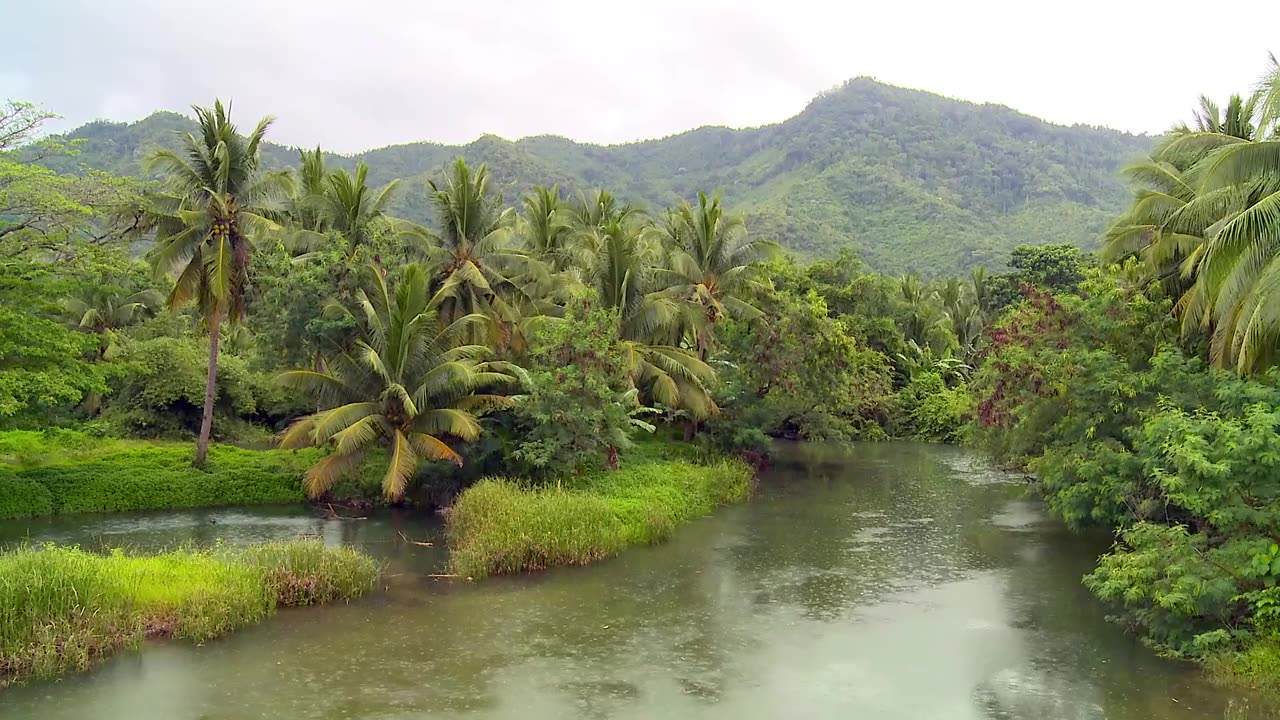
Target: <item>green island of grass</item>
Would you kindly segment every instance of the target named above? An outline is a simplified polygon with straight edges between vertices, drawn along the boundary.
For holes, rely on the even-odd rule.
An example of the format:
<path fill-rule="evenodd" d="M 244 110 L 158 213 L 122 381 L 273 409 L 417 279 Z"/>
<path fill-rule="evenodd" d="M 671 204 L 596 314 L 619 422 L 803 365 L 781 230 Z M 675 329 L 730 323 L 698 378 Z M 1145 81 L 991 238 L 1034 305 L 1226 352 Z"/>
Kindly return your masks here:
<path fill-rule="evenodd" d="M 706 514 L 718 506 L 746 499 L 750 491 L 754 471 L 744 462 L 734 459 L 703 465 L 684 459 L 661 459 L 645 457 L 611 472 L 596 472 L 553 485 L 537 487 L 503 477 L 486 478 L 464 492 L 452 508 L 448 527 L 452 571 L 461 576 L 477 578 L 493 574 L 524 572 L 562 565 L 583 565 L 615 555 L 628 546 L 655 543 L 666 539 L 679 524 Z"/>
<path fill-rule="evenodd" d="M 71 547 L 47 546 L 21 548 L 0 554 L 0 685 L 54 676 L 62 672 L 85 669 L 122 648 L 139 646 L 144 639 L 164 637 L 202 642 L 265 619 L 278 608 L 351 600 L 373 589 L 381 572 L 377 561 L 355 549 L 327 547 L 318 541 L 290 540 L 238 548 L 184 549 L 152 555 L 133 554 L 118 550 L 103 555 Z"/>

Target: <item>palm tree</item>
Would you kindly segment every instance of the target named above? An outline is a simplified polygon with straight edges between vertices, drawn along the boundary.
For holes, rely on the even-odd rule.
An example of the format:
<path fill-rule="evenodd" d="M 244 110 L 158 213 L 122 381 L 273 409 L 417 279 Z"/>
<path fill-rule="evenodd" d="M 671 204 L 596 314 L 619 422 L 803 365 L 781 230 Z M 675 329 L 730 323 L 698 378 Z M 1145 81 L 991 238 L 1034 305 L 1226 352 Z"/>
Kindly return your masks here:
<path fill-rule="evenodd" d="M 220 331 L 223 320 L 238 322 L 244 314 L 251 250 L 255 234 L 280 228 L 271 218 L 277 217 L 290 185 L 287 173 L 265 173 L 260 169 L 259 147 L 272 120 L 264 117 L 247 137 L 239 134 L 222 102 L 217 100 L 212 108 L 194 107 L 199 127 L 199 135 L 183 134 L 178 152 L 162 149 L 150 154 L 146 166 L 164 177 L 165 191 L 147 197 L 146 205 L 151 226 L 156 230 L 157 245 L 149 256 L 157 273 L 178 273 L 166 304 L 172 309 L 194 301 L 207 323 L 210 338 L 208 368 L 202 421 L 194 461 L 197 466 L 205 465 L 212 424 Z"/>
<path fill-rule="evenodd" d="M 318 145 L 313 151 L 299 150 L 299 163 L 295 191 L 288 204 L 287 210 L 291 225 L 304 232 L 321 233 L 326 229 L 325 219 L 317 212 L 316 199 L 325 193 L 328 174 L 322 150 Z"/>
<path fill-rule="evenodd" d="M 1130 170 L 1152 187 L 1140 190 L 1133 208 L 1112 228 L 1107 241 L 1108 254 L 1114 259 L 1130 254 L 1141 254 L 1152 272 L 1168 277 L 1177 272 L 1176 290 L 1182 293 L 1175 308 L 1182 319 L 1184 335 L 1210 332 L 1210 357 L 1213 364 L 1247 374 L 1271 364 L 1280 333 L 1280 250 L 1275 239 L 1280 236 L 1280 68 L 1272 57 L 1270 70 L 1249 100 L 1233 98 L 1223 117 L 1212 103 L 1203 100 L 1195 128 L 1177 127 L 1153 155 L 1153 162 Z"/>
<path fill-rule="evenodd" d="M 325 493 L 340 476 L 356 471 L 370 447 L 383 446 L 389 451 L 389 464 L 382 481 L 384 495 L 391 501 L 401 499 L 418 464 L 423 461 L 449 461 L 462 465 L 462 458 L 444 439 L 450 437 L 469 442 L 481 435 L 480 416 L 493 408 L 509 406 L 510 397 L 480 392 L 484 389 L 517 384 L 518 370 L 508 364 L 483 361 L 491 349 L 466 342 L 472 328 L 485 319 L 471 314 L 446 323 L 430 304 L 429 277 L 420 265 L 410 264 L 394 291 L 378 266 L 368 268 L 367 287 L 357 291 L 355 307 L 331 306 L 330 311 L 350 317 L 362 329 L 362 337 L 353 347 L 317 370 L 295 370 L 280 375 L 280 383 L 314 394 L 322 410 L 291 423 L 280 440 L 284 448 L 331 447 L 330 453 L 308 470 L 304 481 L 308 494 L 314 497 Z"/>
<path fill-rule="evenodd" d="M 714 340 L 714 325 L 726 316 L 749 320 L 761 317 L 763 313 L 744 299 L 751 292 L 766 284 L 758 263 L 776 256 L 781 250 L 776 244 L 768 241 L 747 239 L 745 224 L 741 216 L 726 215 L 718 195 L 709 199 L 705 193 L 699 193 L 697 207 L 683 201 L 669 214 L 662 232 L 668 245 L 667 265 L 661 272 L 675 296 L 699 310 L 692 327 L 698 357 L 704 360 Z"/>
<path fill-rule="evenodd" d="M 681 317 L 681 302 L 654 287 L 655 266 L 661 257 L 661 249 L 645 225 L 636 221 L 635 217 L 617 216 L 595 232 L 595 254 L 589 266 L 591 282 L 603 306 L 618 313 L 618 334 L 624 354 L 625 366 L 633 384 L 658 403 L 684 413 L 697 422 L 718 412 L 708 387 L 715 381 L 715 371 L 696 354 L 661 341 L 671 336 Z"/>
<path fill-rule="evenodd" d="M 945 317 L 933 301 L 934 297 L 922 282 L 919 276 L 913 273 L 900 276 L 898 280 L 898 290 L 906 310 L 906 316 L 902 330 L 905 338 L 914 342 L 919 346 L 933 348 L 937 340 L 937 328 L 945 326 Z"/>
<path fill-rule="evenodd" d="M 1253 93 L 1246 99 L 1236 93 L 1231 96 L 1225 110 L 1220 110 L 1218 105 L 1204 94 L 1199 97 L 1200 108 L 1195 112 L 1195 123 L 1194 128 L 1181 124 L 1175 127 L 1172 132 L 1181 135 L 1195 132 L 1220 134 L 1252 141 L 1256 128 L 1252 123 L 1262 96 L 1258 93 Z"/>
<path fill-rule="evenodd" d="M 489 318 L 499 333 L 509 332 L 518 322 L 518 309 L 513 305 L 514 297 L 520 293 L 519 276 L 528 271 L 528 256 L 510 243 L 515 217 L 513 209 L 503 207 L 502 199 L 489 191 L 490 177 L 486 166 L 482 165 L 473 172 L 461 157 L 449 167 L 443 186 L 428 180 L 430 198 L 435 207 L 441 236 L 429 235 L 426 252 L 431 264 L 436 293 L 432 302 L 447 323 L 469 315 L 480 314 Z"/>
<path fill-rule="evenodd" d="M 117 350 L 115 330 L 133 325 L 153 315 L 163 304 L 163 298 L 157 290 L 150 289 L 127 295 L 117 288 L 94 288 L 68 298 L 66 302 L 67 311 L 78 327 L 99 336 L 100 342 L 98 353 L 98 360 L 110 360 Z"/>
<path fill-rule="evenodd" d="M 368 246 L 379 232 L 389 227 L 389 218 L 386 211 L 398 188 L 400 180 L 393 180 L 380 190 L 375 190 L 367 184 L 368 166 L 360 160 L 353 175 L 340 168 L 328 173 L 321 193 L 312 197 L 312 204 L 318 217 L 322 219 L 325 228 L 340 235 L 345 241 L 347 259 L 352 260 L 360 248 Z"/>
<path fill-rule="evenodd" d="M 948 278 L 935 290 L 935 295 L 941 306 L 947 321 L 948 327 L 958 343 L 961 361 L 968 362 L 976 354 L 978 342 L 985 327 L 985 320 L 980 304 L 976 299 L 977 293 L 984 290 L 985 274 L 974 273 L 971 277 L 972 282 L 967 283 L 958 278 Z"/>
<path fill-rule="evenodd" d="M 581 230 L 600 229 L 615 223 L 642 219 L 644 214 L 638 207 L 620 200 L 608 190 L 598 189 L 590 194 L 579 192 L 576 201 L 567 208 L 570 223 Z"/>
<path fill-rule="evenodd" d="M 556 271 L 564 271 L 575 265 L 574 245 L 572 241 L 574 229 L 567 208 L 562 205 L 558 184 L 551 187 L 535 186 L 523 200 L 525 215 L 522 233 L 528 253 Z"/>

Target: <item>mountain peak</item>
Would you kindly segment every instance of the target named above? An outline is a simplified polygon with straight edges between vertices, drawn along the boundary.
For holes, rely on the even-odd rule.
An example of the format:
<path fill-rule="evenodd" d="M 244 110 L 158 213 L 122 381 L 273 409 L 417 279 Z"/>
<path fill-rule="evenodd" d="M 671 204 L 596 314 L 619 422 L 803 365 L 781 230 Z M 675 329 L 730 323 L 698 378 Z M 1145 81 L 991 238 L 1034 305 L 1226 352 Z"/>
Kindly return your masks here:
<path fill-rule="evenodd" d="M 1099 128 L 1059 126 L 999 105 L 970 103 L 857 76 L 817 96 L 799 114 L 781 123 L 746 129 L 705 126 L 660 139 L 613 145 L 593 145 L 547 134 L 512 141 L 488 133 L 463 147 L 423 141 L 326 158 L 336 168 L 367 161 L 373 184 L 409 177 L 394 212 L 414 220 L 429 221 L 430 207 L 420 189 L 422 176 L 435 176 L 456 156 L 489 165 L 498 190 L 513 204 L 534 184 L 558 184 L 565 193 L 602 187 L 655 210 L 701 191 L 722 190 L 731 208 L 745 213 L 751 233 L 777 240 L 806 255 L 826 255 L 851 247 L 882 272 L 951 273 L 973 264 L 999 265 L 1013 245 L 1069 242 L 1089 247 L 1128 198 L 1116 169 L 1149 149 L 1151 139 Z M 141 158 L 153 147 L 175 145 L 175 130 L 192 130 L 192 118 L 163 110 L 134 123 L 91 122 L 68 135 L 82 141 L 79 157 L 60 160 L 56 170 L 72 172 L 82 165 L 123 174 L 139 174 Z M 296 165 L 296 150 L 265 142 L 264 162 L 273 168 Z"/>

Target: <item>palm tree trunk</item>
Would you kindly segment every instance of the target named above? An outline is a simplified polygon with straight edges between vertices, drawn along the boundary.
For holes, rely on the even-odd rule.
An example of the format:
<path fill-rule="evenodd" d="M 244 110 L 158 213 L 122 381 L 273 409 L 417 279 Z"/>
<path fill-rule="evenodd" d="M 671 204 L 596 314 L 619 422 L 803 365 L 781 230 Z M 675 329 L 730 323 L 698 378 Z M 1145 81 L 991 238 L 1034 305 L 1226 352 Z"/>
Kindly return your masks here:
<path fill-rule="evenodd" d="M 220 329 L 222 314 L 221 308 L 216 308 L 209 319 L 209 328 L 210 332 L 208 368 L 204 402 L 201 425 L 194 461 L 196 467 L 202 468 L 206 465 L 212 425 L 214 402 L 216 391 L 216 379 L 220 337 Z"/>

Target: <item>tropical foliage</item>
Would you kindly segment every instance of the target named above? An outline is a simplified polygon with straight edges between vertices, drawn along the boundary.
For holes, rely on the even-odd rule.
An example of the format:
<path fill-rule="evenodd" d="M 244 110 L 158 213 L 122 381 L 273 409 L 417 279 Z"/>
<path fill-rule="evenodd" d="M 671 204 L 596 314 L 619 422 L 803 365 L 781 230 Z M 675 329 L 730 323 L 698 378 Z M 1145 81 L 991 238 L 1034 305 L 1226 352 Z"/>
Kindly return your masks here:
<path fill-rule="evenodd" d="M 193 301 L 209 327 L 208 373 L 195 464 L 204 466 L 212 427 L 221 322 L 225 319 L 234 323 L 244 318 L 252 245 L 257 234 L 280 227 L 270 219 L 277 214 L 277 202 L 290 185 L 287 174 L 262 172 L 258 150 L 272 119 L 264 117 L 247 137 L 241 136 L 220 100 L 211 108 L 195 107 L 200 135 L 188 134 L 182 139 L 181 152 L 159 149 L 148 158 L 148 169 L 164 175 L 166 190 L 150 194 L 144 201 L 145 223 L 155 228 L 156 245 L 150 260 L 158 273 L 177 273 L 166 303 L 173 309 Z"/>
<path fill-rule="evenodd" d="M 1280 254 L 1274 239 L 1280 235 L 1280 68 L 1273 57 L 1270 69 L 1247 100 L 1235 95 L 1221 113 L 1215 104 L 1203 98 L 1195 127 L 1181 126 L 1174 129 L 1145 162 L 1126 168 L 1126 173 L 1138 186 L 1133 207 L 1108 231 L 1106 251 L 1110 258 L 1142 256 L 1147 275 L 1179 293 L 1177 308 L 1184 337 L 1207 336 L 1211 363 L 1248 375 L 1270 366 L 1280 334 L 1280 294 Z"/>
<path fill-rule="evenodd" d="M 460 464 L 462 459 L 446 440 L 474 441 L 480 433 L 479 417 L 489 410 L 510 404 L 508 397 L 484 391 L 516 384 L 517 377 L 504 373 L 504 364 L 485 361 L 489 348 L 467 342 L 473 325 L 485 323 L 482 315 L 467 315 L 448 321 L 431 304 L 427 275 L 419 265 L 409 265 L 394 290 L 377 266 L 370 268 L 368 288 L 357 291 L 353 308 L 332 308 L 350 314 L 358 323 L 362 334 L 351 349 L 328 359 L 318 369 L 288 371 L 279 378 L 284 385 L 313 393 L 322 410 L 294 421 L 281 438 L 282 447 L 331 446 L 332 452 L 307 471 L 306 490 L 312 497 L 326 493 L 343 474 L 356 472 L 367 451 L 378 444 L 386 448 L 389 462 L 381 485 L 387 499 L 401 499 L 420 460 L 445 460 Z"/>

